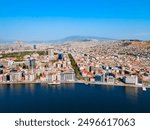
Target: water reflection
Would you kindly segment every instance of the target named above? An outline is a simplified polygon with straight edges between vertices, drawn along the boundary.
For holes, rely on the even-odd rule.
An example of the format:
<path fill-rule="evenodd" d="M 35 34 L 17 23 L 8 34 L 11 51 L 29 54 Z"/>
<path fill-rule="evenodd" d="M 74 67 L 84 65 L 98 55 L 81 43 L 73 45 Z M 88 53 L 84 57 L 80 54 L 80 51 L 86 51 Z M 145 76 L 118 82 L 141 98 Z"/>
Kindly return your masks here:
<path fill-rule="evenodd" d="M 114 89 L 114 86 L 112 85 L 107 85 L 105 86 L 104 86 L 107 91 L 110 91 Z"/>
<path fill-rule="evenodd" d="M 41 87 L 45 88 L 46 90 L 48 88 L 48 84 L 46 83 L 41 83 Z"/>
<path fill-rule="evenodd" d="M 71 84 L 68 83 L 66 84 L 62 84 L 63 88 L 67 89 L 74 90 L 75 86 L 75 84 L 73 83 L 69 83 Z"/>
<path fill-rule="evenodd" d="M 28 90 L 33 96 L 35 93 L 35 88 L 36 84 L 24 84 L 25 89 L 28 93 Z"/>
<path fill-rule="evenodd" d="M 22 85 L 18 84 L 2 84 L 4 85 L 0 85 L 0 90 L 1 94 L 6 92 L 6 91 L 12 95 L 15 94 L 19 94 L 22 88 Z M 7 88 L 7 89 L 6 90 L 6 88 Z"/>
<path fill-rule="evenodd" d="M 128 101 L 134 102 L 132 103 L 136 103 L 138 99 L 138 90 L 140 90 L 136 87 L 123 87 L 125 88 L 126 98 L 130 100 Z"/>
<path fill-rule="evenodd" d="M 2 96 L 3 95 L 5 90 L 4 85 L 0 84 L 0 96 Z"/>
<path fill-rule="evenodd" d="M 67 83 L 67 84 L 54 85 L 50 85 L 46 86 L 49 87 L 53 89 L 54 90 L 58 90 L 56 91 L 60 90 L 59 91 L 63 89 L 65 89 L 74 90 L 75 86 L 76 85 L 72 84 Z"/>
<path fill-rule="evenodd" d="M 20 84 L 10 84 L 10 87 L 9 85 L 11 95 L 13 95 L 15 93 L 17 95 L 21 95 L 22 85 Z"/>

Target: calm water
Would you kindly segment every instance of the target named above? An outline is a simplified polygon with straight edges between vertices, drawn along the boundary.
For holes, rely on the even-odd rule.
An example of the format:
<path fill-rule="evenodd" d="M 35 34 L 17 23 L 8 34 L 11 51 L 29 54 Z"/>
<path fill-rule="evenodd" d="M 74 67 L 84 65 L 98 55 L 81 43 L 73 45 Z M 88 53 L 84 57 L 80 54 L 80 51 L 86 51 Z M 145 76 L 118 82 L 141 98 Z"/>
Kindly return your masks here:
<path fill-rule="evenodd" d="M 106 86 L 96 85 L 74 84 L 63 84 L 54 86 L 41 84 L 17 84 L 15 85 L 0 85 L 0 112 L 34 112 L 32 113 L 39 112 L 43 113 L 48 112 L 103 112 L 150 112 L 150 89 L 149 89 L 145 92 L 140 88 L 120 87 Z"/>

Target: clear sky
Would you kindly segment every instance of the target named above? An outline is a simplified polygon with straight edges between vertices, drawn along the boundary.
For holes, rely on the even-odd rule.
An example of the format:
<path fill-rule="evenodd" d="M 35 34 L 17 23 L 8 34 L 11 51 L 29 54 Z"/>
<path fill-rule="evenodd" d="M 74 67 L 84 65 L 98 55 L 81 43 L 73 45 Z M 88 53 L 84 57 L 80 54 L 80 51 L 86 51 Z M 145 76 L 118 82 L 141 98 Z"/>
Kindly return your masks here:
<path fill-rule="evenodd" d="M 137 39 L 150 40 L 150 0 L 0 0 L 0 40 L 15 40 L 19 39 L 26 40 L 52 40 L 59 39 L 65 37 L 74 35 L 91 36 L 95 36 L 112 38 L 121 39 Z"/>

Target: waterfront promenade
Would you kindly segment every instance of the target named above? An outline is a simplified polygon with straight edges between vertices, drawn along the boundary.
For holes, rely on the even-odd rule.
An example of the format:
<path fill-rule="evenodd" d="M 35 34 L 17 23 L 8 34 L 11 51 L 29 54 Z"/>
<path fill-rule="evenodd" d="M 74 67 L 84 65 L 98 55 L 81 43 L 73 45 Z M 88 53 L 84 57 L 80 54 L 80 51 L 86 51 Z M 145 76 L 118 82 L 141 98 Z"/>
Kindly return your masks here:
<path fill-rule="evenodd" d="M 77 83 L 82 84 L 86 84 L 86 85 L 90 84 L 93 85 L 91 84 L 95 85 L 99 85 L 112 86 L 117 86 L 120 87 L 118 86 L 131 87 L 136 87 L 140 88 L 141 87 L 150 88 L 150 84 L 149 86 L 138 85 L 132 84 L 125 84 L 121 83 L 115 84 L 103 82 L 89 82 L 78 80 L 79 81 L 66 82 L 62 82 L 59 84 L 76 84 Z M 7 84 L 41 84 L 39 83 L 44 84 L 48 84 L 48 82 L 35 81 L 29 82 L 30 81 L 26 82 L 1 82 L 0 85 Z M 54 85 L 56 84 L 52 84 L 50 85 Z"/>

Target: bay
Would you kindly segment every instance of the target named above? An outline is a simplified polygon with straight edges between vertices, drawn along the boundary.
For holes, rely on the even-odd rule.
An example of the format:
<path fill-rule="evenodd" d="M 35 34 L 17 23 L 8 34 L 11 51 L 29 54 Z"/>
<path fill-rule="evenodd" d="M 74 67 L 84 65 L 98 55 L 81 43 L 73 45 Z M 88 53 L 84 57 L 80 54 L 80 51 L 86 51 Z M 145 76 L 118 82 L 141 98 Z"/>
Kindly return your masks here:
<path fill-rule="evenodd" d="M 147 91 L 142 91 L 142 88 L 126 87 L 122 86 L 116 87 L 118 86 L 96 85 L 88 85 L 77 83 L 75 84 L 63 84 L 59 85 L 37 84 L 10 84 L 0 85 L 0 112 L 3 113 L 71 113 L 83 113 L 81 112 L 88 113 L 128 113 L 133 112 L 141 113 L 150 112 L 150 89 L 147 89 Z"/>

